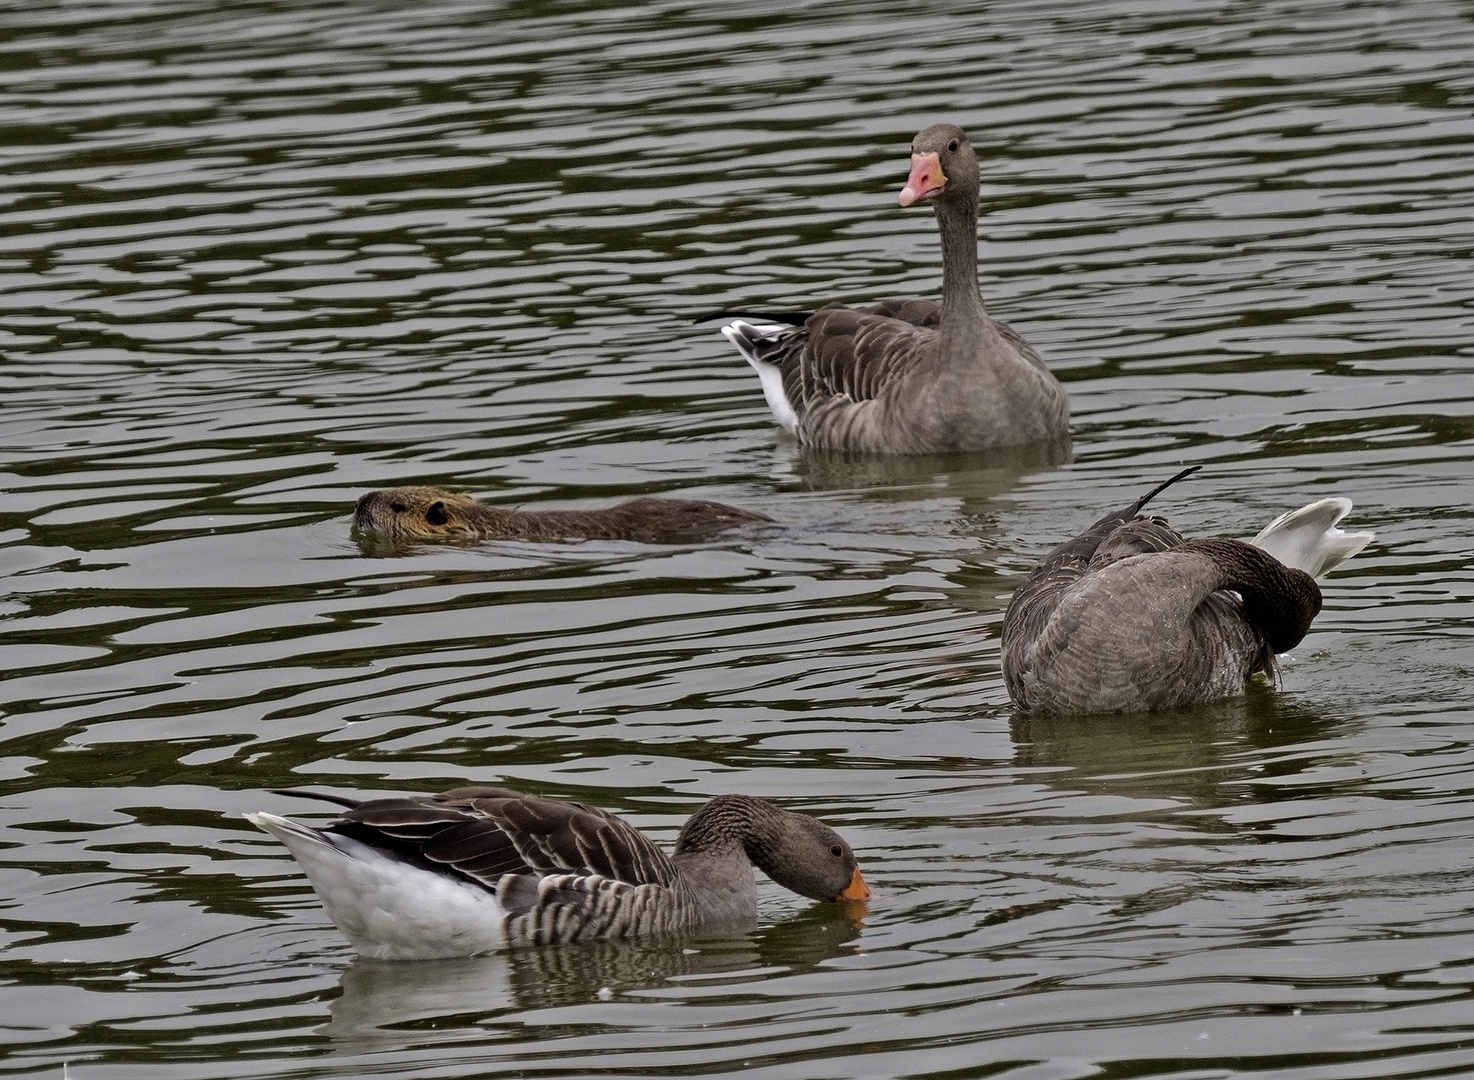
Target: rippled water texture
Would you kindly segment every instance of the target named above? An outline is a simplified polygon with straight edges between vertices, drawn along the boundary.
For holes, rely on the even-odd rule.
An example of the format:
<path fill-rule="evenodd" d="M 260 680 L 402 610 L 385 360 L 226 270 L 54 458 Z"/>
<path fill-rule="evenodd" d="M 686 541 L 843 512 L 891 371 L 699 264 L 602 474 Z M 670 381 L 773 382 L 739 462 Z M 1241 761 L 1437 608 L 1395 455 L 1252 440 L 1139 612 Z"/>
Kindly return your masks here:
<path fill-rule="evenodd" d="M 1471 715 L 1471 210 L 1474 200 L 1474 15 L 1464 3 L 1096 3 L 644 5 L 640 4 L 8 2 L 0 38 L 0 575 L 0 1073 L 102 1078 L 758 1075 L 770 1077 L 1281 1077 L 1310 1080 L 1474 1075 L 1474 719 Z M 472 779 L 579 798 L 625 813 L 664 842 L 705 797 L 742 790 L 820 814 L 852 839 L 877 895 L 860 923 L 762 884 L 760 925 L 748 936 L 396 966 L 355 963 L 282 848 L 241 820 L 241 811 L 315 812 L 265 789 L 298 784 L 358 792 L 432 791 Z M 1282 509 L 1341 492 L 1378 541 L 1328 582 L 1324 612 L 1274 688 L 1189 713 L 1052 722 L 1014 717 L 998 670 L 1001 611 L 1019 575 L 1054 544 L 1187 463 L 1205 467 L 1157 504 L 1186 532 L 1250 535 Z M 966 123 L 984 159 L 983 280 L 988 303 L 1046 354 L 1072 395 L 1074 458 L 1063 467 L 1029 455 L 864 463 L 806 455 L 774 430 L 752 374 L 698 313 L 937 293 L 939 261 L 931 214 L 894 205 L 913 131 L 939 118 Z M 699 494 L 770 514 L 782 524 L 700 545 L 506 543 L 383 554 L 354 544 L 347 515 L 358 493 L 401 482 L 448 485 L 501 504 L 587 506 L 635 493 Z"/>

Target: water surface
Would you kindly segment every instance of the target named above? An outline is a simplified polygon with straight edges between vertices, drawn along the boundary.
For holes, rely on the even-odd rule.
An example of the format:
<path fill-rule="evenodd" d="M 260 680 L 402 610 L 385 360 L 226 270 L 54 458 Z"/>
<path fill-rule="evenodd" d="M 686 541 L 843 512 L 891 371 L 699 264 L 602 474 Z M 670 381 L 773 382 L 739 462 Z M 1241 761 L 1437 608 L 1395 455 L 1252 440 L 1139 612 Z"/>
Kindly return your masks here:
<path fill-rule="evenodd" d="M 0 1074 L 113 1078 L 748 1074 L 773 1077 L 1429 1077 L 1474 1073 L 1474 719 L 1470 713 L 1474 425 L 1469 268 L 1474 242 L 1474 17 L 1459 4 L 1221 3 L 1182 12 L 1136 3 L 641 5 L 112 2 L 5 6 L 0 56 L 0 575 Z M 822 815 L 852 840 L 877 896 L 858 922 L 762 883 L 760 924 L 748 935 L 387 967 L 354 960 L 281 848 L 240 820 L 241 811 L 313 812 L 265 791 L 303 784 L 369 794 L 431 791 L 472 780 L 581 799 L 624 813 L 664 842 L 706 797 L 741 790 Z M 1251 535 L 1282 510 L 1337 492 L 1379 539 L 1326 584 L 1326 609 L 1273 688 L 1186 713 L 1065 721 L 1013 716 L 999 673 L 998 637 L 1008 592 L 1047 549 L 1188 463 L 1205 467 L 1158 504 L 1184 532 Z M 696 314 L 937 292 L 939 262 L 931 215 L 895 207 L 911 134 L 939 118 L 965 123 L 984 157 L 983 288 L 992 311 L 1026 333 L 1068 385 L 1074 411 L 1072 460 L 1017 454 L 885 462 L 806 455 L 774 430 L 751 372 Z M 434 483 L 508 505 L 588 506 L 643 492 L 721 498 L 782 521 L 705 545 L 497 544 L 378 554 L 351 539 L 347 512 L 364 489 Z"/>

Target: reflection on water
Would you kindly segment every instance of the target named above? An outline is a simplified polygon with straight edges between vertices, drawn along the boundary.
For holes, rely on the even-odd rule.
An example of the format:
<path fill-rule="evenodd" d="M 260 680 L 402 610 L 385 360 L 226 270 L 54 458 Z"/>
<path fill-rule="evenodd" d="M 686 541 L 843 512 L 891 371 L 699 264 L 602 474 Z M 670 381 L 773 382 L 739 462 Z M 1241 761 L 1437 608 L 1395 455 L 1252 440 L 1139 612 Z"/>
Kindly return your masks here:
<path fill-rule="evenodd" d="M 1202 808 L 1229 805 L 1243 798 L 1242 781 L 1264 775 L 1289 775 L 1297 767 L 1293 756 L 1277 758 L 1272 751 L 1331 738 L 1342 718 L 1321 715 L 1287 701 L 1257 676 L 1244 696 L 1189 709 L 1080 717 L 1048 717 L 1017 713 L 1010 721 L 1010 734 L 1016 746 L 1015 763 L 1022 769 L 1067 770 L 1052 774 L 1057 782 L 1074 790 L 1123 793 L 1142 800 L 1167 799 Z"/>
<path fill-rule="evenodd" d="M 1004 448 L 987 454 L 888 456 L 865 455 L 792 447 L 793 473 L 806 490 L 823 491 L 853 490 L 882 495 L 894 490 L 899 497 L 935 497 L 939 492 L 960 499 L 966 512 L 974 512 L 990 505 L 998 496 L 1012 491 L 1030 475 L 1042 473 L 1070 460 L 1070 443 L 1063 443 Z"/>
<path fill-rule="evenodd" d="M 138 1080 L 493 1075 L 1039 1076 L 1412 1077 L 1474 1072 L 1467 1011 L 1474 975 L 1474 732 L 1469 711 L 1474 402 L 1469 373 L 1468 207 L 1474 200 L 1474 17 L 1446 2 L 1355 5 L 1299 0 L 1192 8 L 1105 4 L 577 6 L 119 0 L 111 4 L 7 5 L 1 74 L 0 221 L 0 1073 Z M 763 928 L 714 941 L 537 953 L 380 970 L 354 963 L 286 854 L 240 819 L 276 788 L 316 783 L 372 795 L 495 782 L 608 807 L 668 844 L 694 806 L 719 792 L 746 791 L 825 818 L 852 840 L 876 895 L 860 927 L 761 884 Z M 1041 554 L 1187 464 L 1205 466 L 1161 508 L 1184 533 L 1243 535 L 1292 506 L 1343 493 L 1379 540 L 1325 583 L 1326 607 L 1274 687 L 1188 713 L 1065 721 L 1011 715 L 998 666 L 998 635 L 1007 594 Z M 881 462 L 805 453 L 776 431 L 751 371 L 695 313 L 937 294 L 939 246 L 931 216 L 895 206 L 911 134 L 939 118 L 965 123 L 984 159 L 981 275 L 988 306 L 1036 345 L 1071 392 L 1073 445 L 1035 453 Z M 489 543 L 381 553 L 354 543 L 348 513 L 364 490 L 413 483 L 452 487 L 502 505 L 603 505 L 634 494 L 690 494 L 768 513 L 778 525 L 692 545 Z"/>
<path fill-rule="evenodd" d="M 736 987 L 780 973 L 805 973 L 845 951 L 860 934 L 862 924 L 849 906 L 824 905 L 772 927 L 739 936 L 676 937 L 655 942 L 603 942 L 516 950 L 474 959 L 402 964 L 357 959 L 341 976 L 342 994 L 328 1005 L 331 1019 L 324 1033 L 348 1046 L 363 1039 L 394 1039 L 402 1030 L 439 1030 L 442 1036 L 462 1028 L 513 1015 L 617 1001 L 642 991 L 667 988 L 680 997 L 679 986 Z M 583 1021 L 567 1017 L 560 1022 L 598 1023 L 598 1011 L 582 1012 Z"/>

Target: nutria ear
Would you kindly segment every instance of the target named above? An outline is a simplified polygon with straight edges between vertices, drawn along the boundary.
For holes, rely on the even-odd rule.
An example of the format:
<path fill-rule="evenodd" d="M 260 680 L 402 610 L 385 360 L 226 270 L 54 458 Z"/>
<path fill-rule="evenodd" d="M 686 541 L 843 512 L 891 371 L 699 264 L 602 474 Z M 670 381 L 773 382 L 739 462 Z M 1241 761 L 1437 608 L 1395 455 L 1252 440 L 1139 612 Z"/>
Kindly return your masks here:
<path fill-rule="evenodd" d="M 443 501 L 437 500 L 428 507 L 425 513 L 425 520 L 431 525 L 443 525 L 448 522 L 449 516 Z"/>
<path fill-rule="evenodd" d="M 408 508 L 406 504 L 398 502 L 391 502 L 389 505 L 392 512 L 397 514 L 402 513 Z"/>

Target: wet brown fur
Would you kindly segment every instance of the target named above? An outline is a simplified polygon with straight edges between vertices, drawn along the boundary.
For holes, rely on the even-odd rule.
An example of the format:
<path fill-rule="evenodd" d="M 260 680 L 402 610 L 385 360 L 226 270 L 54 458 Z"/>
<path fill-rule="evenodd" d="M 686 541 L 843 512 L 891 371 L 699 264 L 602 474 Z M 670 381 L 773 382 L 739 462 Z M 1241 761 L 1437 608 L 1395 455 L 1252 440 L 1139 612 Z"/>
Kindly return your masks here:
<path fill-rule="evenodd" d="M 412 486 L 372 491 L 358 499 L 353 520 L 354 528 L 366 536 L 395 541 L 418 542 L 514 539 L 542 542 L 579 539 L 613 539 L 660 543 L 678 543 L 704 539 L 730 528 L 772 521 L 763 515 L 711 501 L 638 497 L 608 508 L 585 510 L 517 510 L 480 503 L 466 495 L 436 488 Z"/>

